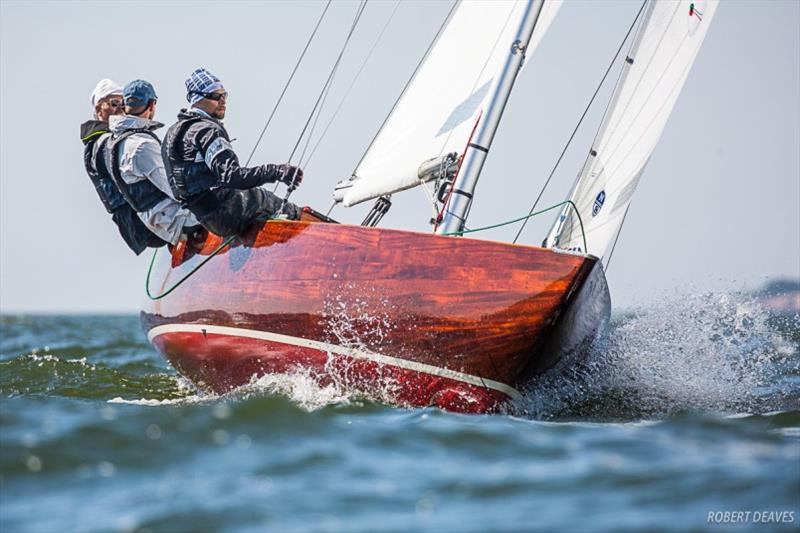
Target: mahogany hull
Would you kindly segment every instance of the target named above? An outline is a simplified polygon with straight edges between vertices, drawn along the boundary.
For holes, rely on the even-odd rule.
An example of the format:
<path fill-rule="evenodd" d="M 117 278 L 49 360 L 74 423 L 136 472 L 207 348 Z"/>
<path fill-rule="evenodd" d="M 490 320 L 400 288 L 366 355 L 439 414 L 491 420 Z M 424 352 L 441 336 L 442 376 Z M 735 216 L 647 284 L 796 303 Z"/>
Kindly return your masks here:
<path fill-rule="evenodd" d="M 142 324 L 152 344 L 184 375 L 201 386 L 221 393 L 247 383 L 255 376 L 301 371 L 310 373 L 322 383 L 336 382 L 393 405 L 434 406 L 465 412 L 486 412 L 518 394 L 516 389 L 555 363 L 554 356 L 540 352 L 558 319 L 597 263 L 594 258 L 553 252 L 547 249 L 410 232 L 334 224 L 282 221 L 269 221 L 236 240 L 163 299 L 149 302 L 142 314 Z M 187 259 L 161 252 L 152 272 L 150 291 L 156 295 L 174 285 L 222 242 L 212 235 L 199 253 Z"/>

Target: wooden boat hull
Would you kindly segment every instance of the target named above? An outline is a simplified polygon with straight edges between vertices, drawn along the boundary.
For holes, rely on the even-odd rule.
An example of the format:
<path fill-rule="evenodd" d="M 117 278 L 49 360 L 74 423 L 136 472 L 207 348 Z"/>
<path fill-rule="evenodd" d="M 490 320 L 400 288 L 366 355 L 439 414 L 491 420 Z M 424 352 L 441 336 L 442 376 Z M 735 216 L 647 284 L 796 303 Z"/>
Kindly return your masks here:
<path fill-rule="evenodd" d="M 149 302 L 142 314 L 142 324 L 152 344 L 183 374 L 198 385 L 222 393 L 262 375 L 307 372 L 323 384 L 334 382 L 391 404 L 414 406 L 436 405 L 454 411 L 487 412 L 518 394 L 516 389 L 557 362 L 552 347 L 547 355 L 540 350 L 597 262 L 595 258 L 554 252 L 548 249 L 393 230 L 308 222 L 272 221 L 257 227 L 218 254 L 164 299 Z M 222 239 L 211 235 L 200 251 L 189 258 L 184 249 L 160 254 L 152 272 L 150 289 L 155 295 L 175 284 L 218 246 Z"/>

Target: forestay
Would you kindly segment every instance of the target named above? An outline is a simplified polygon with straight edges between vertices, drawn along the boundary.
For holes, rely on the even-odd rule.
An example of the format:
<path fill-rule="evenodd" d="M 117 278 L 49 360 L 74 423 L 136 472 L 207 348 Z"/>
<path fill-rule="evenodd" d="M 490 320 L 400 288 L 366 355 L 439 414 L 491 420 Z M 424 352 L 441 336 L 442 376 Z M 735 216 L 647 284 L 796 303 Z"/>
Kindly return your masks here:
<path fill-rule="evenodd" d="M 451 18 L 349 180 L 337 186 L 337 199 L 349 206 L 383 195 L 420 185 L 419 169 L 422 162 L 453 152 L 461 153 L 465 148 L 477 120 L 495 93 L 495 85 L 519 27 L 527 1 L 470 1 L 459 3 Z M 528 49 L 528 57 L 537 46 L 560 6 L 560 0 L 545 1 Z"/>
<path fill-rule="evenodd" d="M 588 253 L 603 258 L 620 228 L 625 214 L 643 171 L 656 145 L 705 36 L 717 6 L 717 1 L 665 1 L 650 1 L 645 11 L 642 24 L 634 42 L 609 108 L 571 196 L 580 214 L 588 250 L 583 250 L 583 234 L 578 218 L 570 206 L 562 213 L 551 231 L 547 241 L 551 247 Z"/>

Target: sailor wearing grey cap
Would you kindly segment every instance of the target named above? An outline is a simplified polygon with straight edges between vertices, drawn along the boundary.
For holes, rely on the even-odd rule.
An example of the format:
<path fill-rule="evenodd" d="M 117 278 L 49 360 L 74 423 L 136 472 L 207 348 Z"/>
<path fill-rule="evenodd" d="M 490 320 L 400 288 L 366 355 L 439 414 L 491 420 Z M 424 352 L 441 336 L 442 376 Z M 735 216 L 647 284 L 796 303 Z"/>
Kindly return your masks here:
<path fill-rule="evenodd" d="M 221 120 L 225 117 L 228 95 L 221 81 L 207 70 L 201 68 L 194 71 L 185 82 L 190 109 L 180 110 L 177 122 L 168 129 L 162 147 L 162 153 L 169 181 L 175 197 L 191 210 L 208 230 L 222 236 L 239 234 L 256 219 L 269 218 L 279 214 L 283 201 L 272 193 L 263 189 L 261 185 L 281 181 L 292 187 L 299 185 L 303 175 L 301 169 L 288 165 L 267 164 L 248 168 L 242 168 L 231 145 L 230 138 Z M 299 219 L 300 209 L 293 204 L 287 203 L 283 207 L 283 212 L 289 219 Z"/>
<path fill-rule="evenodd" d="M 107 151 L 107 144 L 111 136 L 108 123 L 109 116 L 123 113 L 123 88 L 109 79 L 102 79 L 97 85 L 91 96 L 91 105 L 94 111 L 94 118 L 83 123 L 80 128 L 81 140 L 84 145 L 84 163 L 86 171 L 103 205 L 117 227 L 121 236 L 131 250 L 138 255 L 148 247 L 162 246 L 166 243 L 147 228 L 130 205 L 126 201 L 114 182 L 105 164 L 105 158 Z"/>
<path fill-rule="evenodd" d="M 173 198 L 162 162 L 160 141 L 154 132 L 164 125 L 153 120 L 156 110 L 157 96 L 152 85 L 145 80 L 134 80 L 126 85 L 123 91 L 126 115 L 111 117 L 110 128 L 113 136 L 109 142 L 106 160 L 107 166 L 119 190 L 147 227 L 167 243 L 176 244 L 184 231 L 198 225 L 196 218 Z"/>

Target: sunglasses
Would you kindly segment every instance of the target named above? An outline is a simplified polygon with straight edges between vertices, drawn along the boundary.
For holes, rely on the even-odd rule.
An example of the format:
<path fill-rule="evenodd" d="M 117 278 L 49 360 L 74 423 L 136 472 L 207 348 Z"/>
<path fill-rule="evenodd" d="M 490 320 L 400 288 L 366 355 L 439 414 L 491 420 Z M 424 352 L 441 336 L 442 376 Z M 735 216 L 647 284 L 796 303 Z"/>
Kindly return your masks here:
<path fill-rule="evenodd" d="M 113 108 L 120 108 L 124 106 L 124 105 L 123 101 L 119 100 L 112 100 L 104 102 L 108 105 Z"/>
<path fill-rule="evenodd" d="M 227 100 L 228 96 L 228 92 L 224 92 L 220 93 L 200 93 L 204 98 L 215 101 L 226 100 Z"/>

